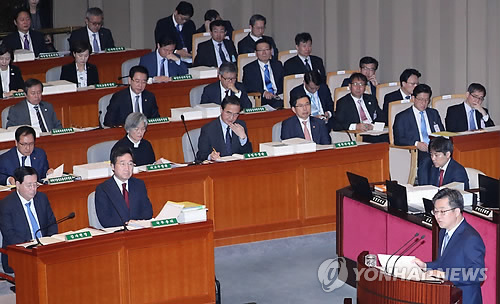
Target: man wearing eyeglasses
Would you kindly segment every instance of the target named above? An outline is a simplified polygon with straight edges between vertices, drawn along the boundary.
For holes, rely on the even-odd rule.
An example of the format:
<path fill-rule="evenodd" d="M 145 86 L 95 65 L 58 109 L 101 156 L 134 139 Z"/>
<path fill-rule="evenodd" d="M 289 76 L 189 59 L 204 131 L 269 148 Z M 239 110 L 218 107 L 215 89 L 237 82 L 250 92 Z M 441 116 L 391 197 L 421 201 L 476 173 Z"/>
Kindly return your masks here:
<path fill-rule="evenodd" d="M 480 235 L 465 219 L 463 215 L 464 203 L 462 195 L 457 190 L 445 188 L 439 191 L 433 198 L 434 207 L 433 214 L 438 224 L 441 229 L 439 233 L 438 257 L 435 261 L 426 263 L 417 258 L 413 261 L 422 269 L 432 276 L 446 279 L 462 290 L 462 303 L 478 304 L 482 303 L 481 286 L 481 282 L 486 279 L 485 259 L 485 245 Z"/>
<path fill-rule="evenodd" d="M 471 83 L 468 88 L 465 101 L 462 103 L 457 105 L 451 106 L 447 109 L 447 113 L 445 121 L 447 131 L 456 132 L 471 131 L 481 129 L 488 127 L 494 126 L 494 122 L 492 121 L 487 109 L 481 106 L 486 96 L 486 90 L 484 86 L 478 83 Z"/>
<path fill-rule="evenodd" d="M 384 99 L 383 112 L 385 116 L 388 122 L 388 115 L 389 103 L 396 101 L 402 100 L 409 101 L 413 92 L 415 88 L 419 83 L 419 78 L 421 77 L 421 73 L 418 70 L 410 68 L 411 69 L 406 69 L 401 73 L 400 78 L 400 85 L 401 85 L 400 89 L 396 90 L 385 95 Z"/>
<path fill-rule="evenodd" d="M 221 104 L 224 98 L 228 96 L 235 96 L 239 98 L 242 109 L 253 107 L 248 97 L 247 93 L 243 84 L 237 81 L 237 68 L 233 63 L 225 62 L 219 68 L 219 81 L 206 86 L 203 90 L 200 104 L 212 103 Z"/>
<path fill-rule="evenodd" d="M 229 96 L 223 99 L 221 106 L 221 115 L 216 119 L 210 122 L 202 127 L 198 143 L 198 151 L 196 157 L 197 161 L 212 160 L 216 160 L 224 156 L 229 156 L 236 153 L 239 154 L 252 153 L 252 144 L 248 138 L 246 125 L 244 121 L 238 120 L 238 118 L 241 108 L 238 97 L 234 96 Z"/>
<path fill-rule="evenodd" d="M 226 33 L 224 20 L 215 20 L 210 23 L 210 29 L 211 39 L 199 44 L 197 49 L 196 56 L 193 63 L 194 67 L 200 66 L 215 67 L 219 67 L 222 63 L 229 62 L 236 62 L 238 56 L 234 44 L 231 40 L 225 39 Z"/>
<path fill-rule="evenodd" d="M 14 172 L 16 190 L 0 201 L 0 228 L 3 238 L 2 248 L 5 248 L 10 245 L 27 242 L 36 238 L 35 234 L 40 238 L 46 236 L 50 236 L 57 233 L 58 229 L 56 224 L 49 225 L 56 222 L 54 215 L 47 197 L 43 192 L 37 192 L 38 183 L 37 185 L 38 176 L 37 171 L 31 167 L 27 166 L 17 168 Z M 7 255 L 2 254 L 2 263 L 4 271 L 8 273 L 12 273 L 13 269 L 9 267 Z"/>
<path fill-rule="evenodd" d="M 113 227 L 122 226 L 132 220 L 147 220 L 151 219 L 153 215 L 152 206 L 147 194 L 147 190 L 143 181 L 132 177 L 134 166 L 134 157 L 130 147 L 121 146 L 112 151 L 111 158 L 111 167 L 114 172 L 113 176 L 96 187 L 95 196 L 95 205 L 96 211 L 100 224 L 104 227 Z"/>
<path fill-rule="evenodd" d="M 15 142 L 16 146 L 11 149 L 0 156 L 0 185 L 15 185 L 14 173 L 17 168 L 25 166 L 33 167 L 40 174 L 37 174 L 39 180 L 46 177 L 46 175 L 52 173 L 54 169 L 49 169 L 49 166 L 46 154 L 44 150 L 35 146 L 36 134 L 34 129 L 29 126 L 20 126 L 15 133 Z"/>
<path fill-rule="evenodd" d="M 102 27 L 104 18 L 103 16 L 103 12 L 100 8 L 96 7 L 92 7 L 87 10 L 85 22 L 86 26 L 76 30 L 72 32 L 69 40 L 70 46 L 76 41 L 87 41 L 92 47 L 92 53 L 98 53 L 105 50 L 107 48 L 111 48 L 115 47 L 115 46 L 111 31 L 109 29 Z"/>
<path fill-rule="evenodd" d="M 378 84 L 378 82 L 376 78 L 376 72 L 378 68 L 379 63 L 378 62 L 375 58 L 367 56 L 360 58 L 359 64 L 360 72 L 367 77 L 368 81 L 368 83 L 370 86 L 371 91 L 371 95 L 376 96 L 376 87 Z M 341 86 L 343 87 L 348 86 L 350 82 L 350 78 L 345 78 Z"/>
<path fill-rule="evenodd" d="M 131 68 L 129 74 L 129 80 L 130 88 L 114 93 L 107 108 L 106 114 L 104 120 L 104 125 L 110 127 L 123 126 L 128 115 L 133 112 L 142 112 L 148 119 L 160 117 L 156 100 L 155 95 L 149 91 L 145 90 L 148 78 L 148 70 L 144 67 L 139 65 Z"/>

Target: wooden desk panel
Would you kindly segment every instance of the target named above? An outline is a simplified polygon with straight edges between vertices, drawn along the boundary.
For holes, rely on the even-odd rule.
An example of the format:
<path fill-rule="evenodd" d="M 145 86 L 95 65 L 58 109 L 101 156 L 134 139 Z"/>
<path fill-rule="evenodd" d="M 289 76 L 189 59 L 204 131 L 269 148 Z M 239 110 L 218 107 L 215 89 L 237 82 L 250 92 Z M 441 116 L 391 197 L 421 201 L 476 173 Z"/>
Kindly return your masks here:
<path fill-rule="evenodd" d="M 496 178 L 500 178 L 500 131 L 494 132 L 485 132 L 469 135 L 451 137 L 454 145 L 454 149 L 453 158 L 458 162 L 465 167 L 470 167 L 480 170 L 489 176 Z"/>

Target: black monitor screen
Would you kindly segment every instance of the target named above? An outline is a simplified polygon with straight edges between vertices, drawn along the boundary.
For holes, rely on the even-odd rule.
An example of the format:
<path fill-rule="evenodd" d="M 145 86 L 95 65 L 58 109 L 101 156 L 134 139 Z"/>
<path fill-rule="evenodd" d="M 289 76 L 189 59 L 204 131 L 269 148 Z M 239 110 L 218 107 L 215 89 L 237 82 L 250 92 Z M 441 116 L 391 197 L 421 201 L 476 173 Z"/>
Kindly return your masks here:
<path fill-rule="evenodd" d="M 500 186 L 499 188 L 500 181 L 494 178 L 489 177 L 481 174 L 478 175 L 479 178 L 480 199 L 482 206 L 490 208 L 498 208 L 500 207 L 499 203 L 500 199 Z"/>
<path fill-rule="evenodd" d="M 360 176 L 350 172 L 346 172 L 350 184 L 352 189 L 353 189 L 354 195 L 362 199 L 369 200 L 371 200 L 373 196 L 368 180 L 366 177 Z"/>
<path fill-rule="evenodd" d="M 406 213 L 408 212 L 408 208 L 406 188 L 403 186 L 398 184 L 397 181 L 386 181 L 387 193 L 387 197 L 389 205 L 389 207 L 393 208 L 398 209 Z"/>

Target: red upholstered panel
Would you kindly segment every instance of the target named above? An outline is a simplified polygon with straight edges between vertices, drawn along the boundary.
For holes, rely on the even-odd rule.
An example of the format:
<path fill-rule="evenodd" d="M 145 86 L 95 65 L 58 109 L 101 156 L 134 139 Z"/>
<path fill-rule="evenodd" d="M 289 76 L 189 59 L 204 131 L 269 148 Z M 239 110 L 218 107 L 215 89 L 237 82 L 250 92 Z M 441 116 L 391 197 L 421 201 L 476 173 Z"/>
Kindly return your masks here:
<path fill-rule="evenodd" d="M 425 234 L 425 238 L 418 244 L 414 245 L 405 255 L 413 255 L 425 261 L 432 261 L 432 230 L 404 220 L 394 216 L 388 216 L 387 235 L 387 252 L 391 254 L 397 250 L 411 238 L 411 236 L 418 232 L 420 237 Z"/>

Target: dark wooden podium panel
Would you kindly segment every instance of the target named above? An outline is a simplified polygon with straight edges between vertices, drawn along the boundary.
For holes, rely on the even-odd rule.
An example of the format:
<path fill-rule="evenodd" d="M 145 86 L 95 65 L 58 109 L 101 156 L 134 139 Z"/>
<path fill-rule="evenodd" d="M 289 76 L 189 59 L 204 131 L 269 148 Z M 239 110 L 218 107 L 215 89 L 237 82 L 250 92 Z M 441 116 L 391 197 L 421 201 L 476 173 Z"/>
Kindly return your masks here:
<path fill-rule="evenodd" d="M 50 167 L 55 168 L 61 164 L 65 163 L 65 171 L 71 172 L 74 165 L 83 164 L 87 163 L 87 150 L 90 146 L 104 141 L 113 140 L 119 140 L 125 136 L 125 132 L 123 128 L 111 128 L 71 134 L 39 137 L 36 141 L 36 146 L 44 149 L 47 154 Z M 182 147 L 182 135 L 186 132 L 182 122 L 170 122 L 165 124 L 149 125 L 145 138 L 151 142 L 157 158 L 163 157 L 175 162 L 184 162 Z M 280 110 L 271 112 L 240 115 L 240 118 L 246 122 L 250 139 L 253 145 L 254 151 L 258 151 L 260 143 L 272 141 L 272 125 L 285 119 L 295 114 L 290 110 Z M 201 127 L 213 119 L 187 121 L 186 124 L 189 130 Z M 16 145 L 12 142 L 0 142 L 0 149 L 7 149 Z"/>
<path fill-rule="evenodd" d="M 85 240 L 41 246 L 31 250 L 12 246 L 8 247 L 9 263 L 14 269 L 16 274 L 16 304 L 32 304 L 103 303 L 107 304 L 116 303 L 215 303 L 215 282 L 213 228 L 212 221 L 201 223 L 114 233 Z"/>
<path fill-rule="evenodd" d="M 89 57 L 89 62 L 97 66 L 100 83 L 107 83 L 111 82 L 120 83 L 117 78 L 121 76 L 121 67 L 122 63 L 130 59 L 142 56 L 152 51 L 148 49 L 141 49 L 137 50 L 130 50 L 122 52 L 94 54 Z M 46 80 L 45 75 L 48 70 L 54 67 L 64 65 L 73 62 L 74 58 L 71 56 L 64 56 L 66 57 L 43 59 L 39 59 L 34 61 L 20 62 L 13 63 L 20 68 L 24 79 L 35 78 L 43 82 Z"/>
<path fill-rule="evenodd" d="M 166 201 L 191 201 L 208 205 L 208 218 L 214 220 L 214 239 L 217 246 L 335 230 L 336 215 L 335 196 L 335 189 L 347 186 L 346 171 L 361 172 L 371 180 L 384 180 L 389 177 L 388 154 L 388 144 L 380 143 L 355 147 L 286 156 L 193 166 L 139 174 L 135 176 L 145 181 L 149 197 L 153 205 L 153 215 L 158 214 Z M 87 197 L 105 179 L 98 179 L 55 185 L 43 185 L 38 190 L 47 194 L 56 218 L 60 218 L 72 211 L 76 212 L 76 217 L 59 225 L 59 231 L 77 230 L 88 226 Z M 9 193 L 1 192 L 0 199 Z"/>

